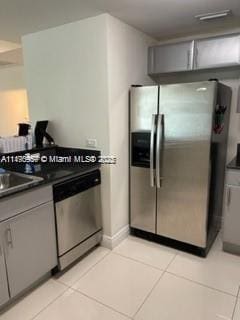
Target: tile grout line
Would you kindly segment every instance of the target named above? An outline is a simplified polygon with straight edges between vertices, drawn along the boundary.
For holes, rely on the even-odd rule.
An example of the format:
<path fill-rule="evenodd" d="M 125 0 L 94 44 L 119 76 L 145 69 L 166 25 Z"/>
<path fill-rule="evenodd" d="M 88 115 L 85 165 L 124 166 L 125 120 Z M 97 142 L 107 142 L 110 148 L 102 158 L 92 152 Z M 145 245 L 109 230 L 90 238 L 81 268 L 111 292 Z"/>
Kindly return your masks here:
<path fill-rule="evenodd" d="M 50 302 L 42 309 L 34 316 L 30 319 L 32 320 L 37 318 L 35 317 L 37 317 L 51 305 L 56 301 L 62 296 L 69 290 L 69 287 L 65 285 L 66 289 L 59 295 Z"/>
<path fill-rule="evenodd" d="M 159 271 L 163 271 L 166 269 L 162 268 L 159 268 L 155 266 L 148 264 L 136 259 L 129 257 L 119 253 L 111 252 L 115 255 L 120 256 L 127 259 L 141 264 L 145 266 L 150 267 Z"/>
<path fill-rule="evenodd" d="M 91 267 L 77 280 L 70 286 L 67 285 L 69 289 L 71 289 L 76 292 L 83 295 L 92 300 L 126 317 L 133 320 L 135 315 L 141 307 L 142 305 L 151 293 L 152 291 L 160 280 L 163 275 L 164 275 L 165 271 L 176 257 L 178 253 L 175 253 L 171 260 L 165 269 L 161 269 L 151 265 L 143 262 L 126 256 L 115 252 L 112 249 L 111 251 L 107 253 L 104 257 L 97 262 Z M 90 296 L 78 289 L 73 286 L 92 269 L 100 262 L 106 257 L 111 254 L 115 254 L 114 255 L 120 256 L 127 259 L 143 265 L 154 269 L 158 271 L 162 272 L 162 273 L 156 283 L 151 290 L 135 314 L 131 317 L 128 315 L 117 310 L 106 304 L 105 304 L 98 300 Z M 58 281 L 62 283 L 59 279 Z"/>
<path fill-rule="evenodd" d="M 172 272 L 166 270 L 166 273 L 170 274 L 177 277 L 178 278 L 180 278 L 193 283 L 197 284 L 201 286 L 218 292 L 224 294 L 228 295 L 232 297 L 236 298 L 237 296 L 228 292 L 212 287 L 201 283 L 197 281 L 189 279 L 185 277 Z"/>
<path fill-rule="evenodd" d="M 76 291 L 73 288 L 60 280 L 55 278 L 52 276 L 50 279 L 57 282 L 66 287 L 66 288 L 62 293 L 49 303 L 34 316 L 30 319 L 32 320 L 34 319 L 41 313 L 57 300 L 65 293 L 70 289 L 74 291 Z M 101 261 L 108 255 L 112 252 L 111 251 L 107 253 L 101 258 L 101 259 L 92 266 L 77 280 L 76 281 L 73 285 L 83 277 L 89 271 L 97 264 Z"/>
<path fill-rule="evenodd" d="M 144 300 L 135 313 L 133 317 L 133 319 L 135 318 L 138 313 L 145 303 L 152 293 L 163 277 L 165 275 L 166 271 L 170 265 L 174 260 L 178 254 L 177 252 L 168 264 L 167 266 L 163 271 L 161 275 L 155 284 L 147 295 Z"/>
<path fill-rule="evenodd" d="M 99 263 L 107 257 L 111 252 L 111 251 L 107 253 L 100 259 L 100 260 L 95 263 L 90 267 L 76 280 L 75 280 L 73 284 L 69 285 L 66 284 L 62 281 L 58 279 L 54 278 L 52 278 L 56 281 L 58 281 L 58 282 L 67 286 L 70 288 L 72 288 L 72 286 L 73 286 L 83 277 L 92 269 Z M 70 268 L 69 272 L 71 270 Z"/>
<path fill-rule="evenodd" d="M 162 272 L 162 273 L 157 281 L 145 298 L 143 302 L 138 309 L 134 314 L 133 317 L 128 317 L 130 316 L 117 310 L 106 304 L 105 304 L 98 300 L 92 297 L 81 291 L 81 289 L 73 288 L 74 284 L 70 287 L 69 288 L 77 292 L 98 303 L 126 317 L 126 316 L 130 319 L 134 319 L 135 316 L 147 299 L 148 297 L 154 289 L 155 287 L 161 279 L 167 269 L 176 257 L 178 254 L 179 253 L 175 253 L 171 260 L 168 264 L 165 269 L 161 269 L 151 265 L 135 259 L 129 257 L 115 252 L 112 250 L 107 254 L 99 261 L 93 266 L 76 281 L 75 283 L 79 280 L 85 275 L 97 264 L 110 254 L 113 254 L 117 256 L 120 256 L 127 259 L 143 265 L 154 269 L 158 271 Z"/>
<path fill-rule="evenodd" d="M 166 272 L 170 266 L 177 257 L 179 254 L 180 253 L 176 253 L 175 255 L 168 264 L 165 270 Z"/>
<path fill-rule="evenodd" d="M 73 291 L 88 298 L 89 299 L 99 304 L 100 304 L 105 307 L 123 316 L 128 318 L 129 319 L 133 319 L 133 318 L 126 314 L 117 310 L 110 306 L 98 300 L 97 299 L 90 296 L 83 292 L 79 289 L 71 288 Z"/>
<path fill-rule="evenodd" d="M 236 310 L 239 298 L 240 288 L 240 287 L 239 285 L 238 293 L 236 297 L 236 299 L 232 314 L 231 320 L 235 319 L 234 318 L 234 317 Z"/>
<path fill-rule="evenodd" d="M 166 272 L 167 271 L 163 271 L 159 278 L 153 286 L 149 293 L 146 296 L 141 304 L 138 308 L 136 312 L 134 313 L 133 318 L 134 319 L 147 300 L 152 293 L 153 291 L 159 283 L 160 281 L 163 277 Z"/>
<path fill-rule="evenodd" d="M 132 258 L 123 254 L 122 254 L 115 252 L 111 252 L 114 254 L 122 257 L 133 261 L 144 265 L 145 266 L 147 266 L 162 272 L 166 271 L 178 255 L 178 253 L 173 254 L 173 256 L 170 260 L 170 261 L 165 268 L 163 268 L 157 267 L 152 265 L 136 259 L 134 258 Z"/>

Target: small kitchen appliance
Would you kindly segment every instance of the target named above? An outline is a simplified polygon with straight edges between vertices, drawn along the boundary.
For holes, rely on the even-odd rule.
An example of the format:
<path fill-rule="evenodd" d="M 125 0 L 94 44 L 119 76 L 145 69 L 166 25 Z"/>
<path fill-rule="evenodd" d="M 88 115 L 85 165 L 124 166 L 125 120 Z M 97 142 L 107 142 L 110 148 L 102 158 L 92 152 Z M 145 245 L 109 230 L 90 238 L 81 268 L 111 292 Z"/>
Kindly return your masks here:
<path fill-rule="evenodd" d="M 43 120 L 45 121 L 37 121 L 35 128 L 35 139 L 36 147 L 39 148 L 43 147 L 43 139 L 46 138 L 49 144 L 54 144 L 54 140 L 46 131 L 48 124 L 48 120 Z"/>

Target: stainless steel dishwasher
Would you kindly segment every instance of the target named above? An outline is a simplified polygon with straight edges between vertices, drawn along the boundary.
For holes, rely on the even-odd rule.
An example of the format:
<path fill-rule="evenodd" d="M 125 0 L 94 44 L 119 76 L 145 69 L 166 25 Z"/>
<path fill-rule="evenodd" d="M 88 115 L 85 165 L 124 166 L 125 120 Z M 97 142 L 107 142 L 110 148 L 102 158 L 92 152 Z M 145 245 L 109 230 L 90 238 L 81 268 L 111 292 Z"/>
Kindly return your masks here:
<path fill-rule="evenodd" d="M 101 178 L 99 169 L 92 172 L 79 177 L 62 182 L 53 186 L 53 190 L 55 206 L 57 233 L 58 255 L 58 264 L 59 270 L 62 270 L 73 262 L 101 241 L 102 232 L 102 218 L 100 187 Z"/>

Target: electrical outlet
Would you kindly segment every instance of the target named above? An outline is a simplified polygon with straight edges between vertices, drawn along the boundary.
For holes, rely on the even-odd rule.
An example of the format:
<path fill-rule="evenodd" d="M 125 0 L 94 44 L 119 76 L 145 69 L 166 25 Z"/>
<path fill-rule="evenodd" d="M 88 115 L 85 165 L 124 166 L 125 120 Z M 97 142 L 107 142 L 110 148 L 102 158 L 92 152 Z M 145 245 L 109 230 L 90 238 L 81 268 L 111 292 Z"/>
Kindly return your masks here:
<path fill-rule="evenodd" d="M 87 139 L 86 142 L 87 147 L 96 148 L 97 146 L 97 140 L 95 139 Z"/>

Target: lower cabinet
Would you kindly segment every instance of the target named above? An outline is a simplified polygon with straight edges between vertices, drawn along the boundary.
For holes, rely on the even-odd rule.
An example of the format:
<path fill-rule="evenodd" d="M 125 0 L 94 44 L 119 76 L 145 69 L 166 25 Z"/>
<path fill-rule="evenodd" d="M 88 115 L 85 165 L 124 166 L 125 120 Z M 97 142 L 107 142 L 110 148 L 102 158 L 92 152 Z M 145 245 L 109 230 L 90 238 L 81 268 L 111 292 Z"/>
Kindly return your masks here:
<path fill-rule="evenodd" d="M 7 278 L 5 261 L 3 249 L 3 244 L 0 238 L 0 306 L 7 302 L 9 299 L 9 295 Z"/>
<path fill-rule="evenodd" d="M 1 236 L 4 250 L 4 255 L 0 256 L 1 290 L 0 305 L 4 303 L 8 298 L 8 288 L 2 292 L 2 282 L 6 283 L 6 272 L 7 274 L 9 293 L 10 298 L 14 297 L 22 291 L 30 286 L 57 265 L 57 259 L 56 238 L 53 202 L 51 201 L 29 210 L 0 224 Z"/>
<path fill-rule="evenodd" d="M 240 194 L 240 186 L 228 185 L 227 184 L 226 188 L 225 212 L 224 213 L 224 229 L 223 236 L 224 248 L 228 251 L 234 251 L 238 250 L 240 254 L 240 212 L 239 208 Z"/>
<path fill-rule="evenodd" d="M 224 251 L 231 252 L 231 253 L 240 254 L 240 211 L 239 207 L 240 199 L 240 170 L 236 169 L 227 169 L 226 179 L 225 192 L 224 213 L 223 236 L 223 247 Z"/>

